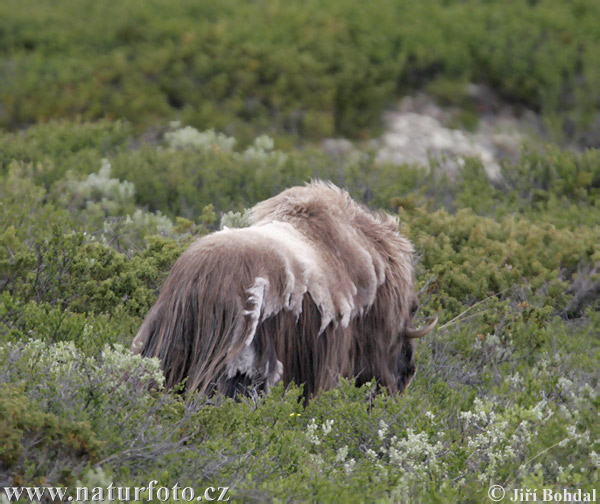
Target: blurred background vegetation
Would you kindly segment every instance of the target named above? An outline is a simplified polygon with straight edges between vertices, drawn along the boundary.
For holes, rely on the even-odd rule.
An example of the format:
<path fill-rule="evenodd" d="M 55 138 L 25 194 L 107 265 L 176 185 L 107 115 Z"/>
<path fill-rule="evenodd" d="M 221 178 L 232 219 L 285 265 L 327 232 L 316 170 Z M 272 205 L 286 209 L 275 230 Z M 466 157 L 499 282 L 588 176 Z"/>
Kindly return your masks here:
<path fill-rule="evenodd" d="M 208 2 L 199 1 L 167 3 L 156 0 L 128 0 L 121 2 L 71 0 L 43 3 L 33 0 L 5 0 L 0 6 L 0 103 L 0 126 L 13 130 L 55 118 L 126 119 L 140 132 L 173 118 L 200 129 L 214 128 L 246 141 L 260 132 L 314 139 L 337 135 L 365 138 L 377 130 L 383 109 L 407 93 L 427 88 L 448 102 L 462 100 L 466 83 L 488 84 L 507 100 L 540 113 L 554 133 L 597 147 L 599 135 L 590 135 L 600 104 L 600 78 L 598 24 L 600 5 L 592 0 L 549 0 L 528 2 L 411 0 L 403 2 L 379 0 L 369 8 L 359 0 L 285 2 L 272 0 Z"/>
<path fill-rule="evenodd" d="M 0 485 L 142 486 L 155 478 L 164 486 L 230 486 L 233 501 L 318 502 L 485 502 L 491 483 L 513 488 L 592 488 L 600 479 L 599 412 L 600 309 L 600 3 L 594 0 L 485 1 L 256 1 L 57 0 L 3 0 L 0 11 Z M 226 225 L 244 225 L 244 208 L 313 177 L 331 180 L 369 206 L 399 215 L 401 231 L 415 243 L 421 317 L 438 315 L 439 329 L 417 344 L 418 373 L 409 389 L 399 397 L 375 396 L 373 384 L 358 388 L 344 381 L 302 409 L 297 386 L 241 401 L 186 397 L 147 388 L 162 381 L 158 362 L 133 356 L 128 347 L 177 256 L 196 238 Z M 525 138 L 517 154 L 499 160 L 495 177 L 478 155 L 462 155 L 449 170 L 444 155 L 421 162 L 397 164 L 378 156 L 376 139 L 386 131 L 385 117 L 402 99 L 424 93 L 440 111 L 454 111 L 451 126 L 477 132 L 481 119 L 506 107 L 516 116 L 535 115 L 539 138 Z M 334 148 L 323 148 L 330 137 L 346 138 Z M 490 93 L 473 94 L 473 85 Z"/>

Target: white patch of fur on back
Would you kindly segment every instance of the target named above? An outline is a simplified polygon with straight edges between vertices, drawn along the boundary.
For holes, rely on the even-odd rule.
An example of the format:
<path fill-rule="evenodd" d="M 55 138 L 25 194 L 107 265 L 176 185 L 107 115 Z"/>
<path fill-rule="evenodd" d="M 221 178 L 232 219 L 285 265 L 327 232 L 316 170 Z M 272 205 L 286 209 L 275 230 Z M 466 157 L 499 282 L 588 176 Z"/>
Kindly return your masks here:
<path fill-rule="evenodd" d="M 343 317 L 349 320 L 352 307 L 352 296 L 348 293 L 335 293 L 336 289 L 332 289 L 332 275 L 327 273 L 326 266 L 314 246 L 306 240 L 305 236 L 294 228 L 291 224 L 283 222 L 272 222 L 264 224 L 256 225 L 247 229 L 251 230 L 265 239 L 274 241 L 279 252 L 290 263 L 294 264 L 300 276 L 287 275 L 294 282 L 288 285 L 287 291 L 290 296 L 290 309 L 298 316 L 302 307 L 302 298 L 308 291 L 321 311 L 322 320 L 321 327 L 321 333 L 329 323 L 337 318 L 336 313 L 341 313 Z M 341 302 L 336 303 L 335 297 L 342 297 Z"/>
<path fill-rule="evenodd" d="M 344 267 L 337 271 L 325 260 L 318 246 L 288 222 L 269 221 L 258 223 L 248 228 L 223 230 L 215 234 L 231 240 L 242 240 L 257 247 L 267 246 L 278 255 L 279 259 L 285 266 L 285 284 L 283 293 L 276 293 L 265 277 L 260 282 L 268 282 L 264 287 L 256 284 L 247 291 L 251 295 L 251 299 L 257 299 L 256 295 L 261 289 L 262 317 L 252 319 L 260 321 L 278 313 L 282 309 L 289 310 L 299 317 L 304 296 L 308 291 L 321 313 L 320 333 L 332 322 L 346 328 L 352 318 L 360 315 L 374 303 L 378 287 L 385 279 L 383 258 L 371 248 L 369 244 L 352 229 L 344 229 L 350 235 L 359 259 L 355 269 L 348 271 Z M 359 289 L 353 279 L 358 280 L 359 274 L 363 279 Z M 346 286 L 339 280 L 348 279 Z M 251 338 L 254 334 L 245 336 Z"/>
<path fill-rule="evenodd" d="M 388 280 L 394 282 L 401 278 L 400 292 L 409 291 L 412 287 L 411 243 L 398 233 L 398 219 L 388 215 L 374 213 L 352 200 L 349 194 L 330 183 L 315 181 L 304 187 L 291 188 L 274 197 L 257 204 L 251 210 L 252 228 L 265 227 L 275 224 L 290 223 L 302 242 L 312 249 L 308 255 L 312 276 L 308 285 L 308 289 L 322 312 L 324 327 L 330 323 L 346 325 L 350 319 L 363 314 L 372 306 L 378 295 L 378 289 Z M 327 236 L 320 231 L 314 234 L 305 225 L 318 217 L 319 212 L 329 214 L 335 227 L 330 233 L 334 239 L 332 243 L 327 240 Z M 315 271 L 323 274 L 322 281 L 315 280 Z M 390 280 L 390 274 L 395 276 L 395 272 L 401 272 L 400 276 Z M 347 251 L 346 257 L 341 256 L 342 251 Z M 295 247 L 296 254 L 303 248 Z"/>

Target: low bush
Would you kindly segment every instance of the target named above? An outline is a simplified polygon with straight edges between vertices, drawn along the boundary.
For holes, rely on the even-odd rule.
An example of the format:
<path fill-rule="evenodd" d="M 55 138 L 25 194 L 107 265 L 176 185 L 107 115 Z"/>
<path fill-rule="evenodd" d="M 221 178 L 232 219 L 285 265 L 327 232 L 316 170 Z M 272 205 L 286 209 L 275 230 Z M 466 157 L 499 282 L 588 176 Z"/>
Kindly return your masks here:
<path fill-rule="evenodd" d="M 248 501 L 389 502 L 407 501 L 482 502 L 491 483 L 511 488 L 571 487 L 592 488 L 600 476 L 597 413 L 600 405 L 598 361 L 600 231 L 598 227 L 598 151 L 581 155 L 549 149 L 546 153 L 527 152 L 520 163 L 503 165 L 502 185 L 488 181 L 479 160 L 468 160 L 456 177 L 415 166 L 397 167 L 375 163 L 367 151 L 333 160 L 312 150 L 280 153 L 269 138 L 260 137 L 237 149 L 232 137 L 171 124 L 150 140 L 137 138 L 128 124 L 50 124 L 33 127 L 25 134 L 0 133 L 0 144 L 9 145 L 0 164 L 0 437 L 0 480 L 7 485 L 145 486 L 152 479 L 164 486 L 229 487 L 231 498 Z M 398 212 L 401 231 L 413 241 L 422 315 L 438 315 L 438 330 L 417 343 L 417 376 L 402 396 L 376 395 L 373 382 L 360 387 L 344 380 L 303 407 L 300 387 L 275 386 L 270 395 L 233 401 L 163 391 L 159 362 L 134 355 L 127 349 L 174 261 L 192 240 L 218 227 L 248 225 L 248 215 L 242 210 L 288 186 L 316 176 L 332 179 L 372 206 Z"/>
<path fill-rule="evenodd" d="M 249 142 L 259 130 L 272 135 L 316 139 L 340 135 L 364 138 L 377 127 L 382 111 L 405 93 L 427 86 L 443 100 L 464 100 L 466 82 L 486 83 L 511 103 L 541 112 L 556 135 L 597 147 L 596 117 L 600 106 L 597 25 L 600 12 L 596 0 L 525 2 L 480 1 L 448 2 L 437 0 L 397 2 L 383 1 L 368 10 L 360 0 L 293 3 L 273 0 L 257 2 L 233 1 L 215 4 L 197 1 L 170 5 L 154 0 L 142 3 L 130 0 L 117 4 L 107 1 L 61 0 L 41 9 L 34 0 L 10 1 L 0 6 L 0 126 L 15 129 L 57 118 L 93 120 L 125 118 L 143 131 L 174 118 L 199 128 L 215 128 Z M 477 103 L 462 103 L 469 109 L 477 108 Z"/>

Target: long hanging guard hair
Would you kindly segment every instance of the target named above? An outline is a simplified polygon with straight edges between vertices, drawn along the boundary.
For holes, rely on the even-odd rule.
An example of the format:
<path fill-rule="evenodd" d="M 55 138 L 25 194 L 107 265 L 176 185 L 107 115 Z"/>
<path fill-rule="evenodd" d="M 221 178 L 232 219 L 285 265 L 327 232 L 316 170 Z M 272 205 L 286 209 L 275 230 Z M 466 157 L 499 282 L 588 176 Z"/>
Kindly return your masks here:
<path fill-rule="evenodd" d="M 133 342 L 134 351 L 161 360 L 168 389 L 186 379 L 185 388 L 207 394 L 218 392 L 231 396 L 254 389 L 266 391 L 280 380 L 303 384 L 306 397 L 336 385 L 339 376 L 354 378 L 361 384 L 374 378 L 392 393 L 404 390 L 414 375 L 413 339 L 424 336 L 434 328 L 436 320 L 422 329 L 414 329 L 411 318 L 419 303 L 414 288 L 411 243 L 399 233 L 397 220 L 386 214 L 373 212 L 351 199 L 348 193 L 329 183 L 314 182 L 304 187 L 295 187 L 256 205 L 251 212 L 252 226 L 240 229 L 226 229 L 200 238 L 178 259 Z"/>

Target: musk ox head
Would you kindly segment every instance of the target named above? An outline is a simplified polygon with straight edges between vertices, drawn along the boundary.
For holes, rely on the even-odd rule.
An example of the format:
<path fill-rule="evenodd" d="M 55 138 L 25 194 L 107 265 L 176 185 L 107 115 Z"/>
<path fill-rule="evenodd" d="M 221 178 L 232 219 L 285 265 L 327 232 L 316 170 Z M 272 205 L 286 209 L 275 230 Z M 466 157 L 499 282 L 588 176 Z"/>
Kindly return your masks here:
<path fill-rule="evenodd" d="M 403 391 L 415 373 L 413 340 L 432 331 L 436 321 L 419 330 L 413 327 L 413 316 L 418 306 L 413 277 L 411 242 L 398 233 L 397 221 L 389 215 L 374 213 L 352 200 L 348 193 L 330 184 L 316 182 L 304 187 L 295 187 L 256 205 L 251 212 L 253 226 L 241 229 L 226 229 L 200 238 L 178 259 L 133 342 L 134 351 L 161 360 L 168 388 L 184 380 L 186 389 L 208 394 L 219 392 L 231 396 L 253 390 L 265 390 L 281 380 L 303 384 L 306 397 L 335 385 L 339 376 L 355 378 L 359 385 L 373 379 L 392 393 Z"/>

